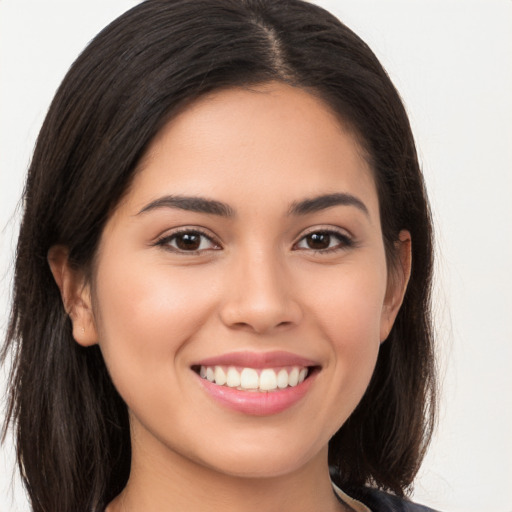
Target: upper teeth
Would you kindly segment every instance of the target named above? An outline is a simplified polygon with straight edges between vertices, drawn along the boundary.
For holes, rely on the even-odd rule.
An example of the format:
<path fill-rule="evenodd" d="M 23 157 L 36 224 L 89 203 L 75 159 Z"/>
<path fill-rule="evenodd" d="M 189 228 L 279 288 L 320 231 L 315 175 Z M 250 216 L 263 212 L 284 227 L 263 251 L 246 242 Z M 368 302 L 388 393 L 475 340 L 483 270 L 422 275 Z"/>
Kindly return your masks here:
<path fill-rule="evenodd" d="M 243 390 L 250 390 L 269 391 L 277 389 L 283 389 L 289 386 L 293 387 L 304 381 L 308 373 L 308 368 L 304 367 L 292 367 L 276 369 L 268 368 L 259 370 L 251 368 L 238 369 L 232 366 L 227 367 L 223 366 L 200 366 L 200 376 L 218 385 L 222 385 Z"/>

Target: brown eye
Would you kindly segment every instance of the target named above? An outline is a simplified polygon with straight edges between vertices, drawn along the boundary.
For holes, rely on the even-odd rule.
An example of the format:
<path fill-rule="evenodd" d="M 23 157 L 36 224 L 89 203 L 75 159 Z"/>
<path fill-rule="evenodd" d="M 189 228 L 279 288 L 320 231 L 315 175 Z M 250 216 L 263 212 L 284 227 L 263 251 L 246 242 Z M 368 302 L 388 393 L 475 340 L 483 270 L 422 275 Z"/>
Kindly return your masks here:
<path fill-rule="evenodd" d="M 198 250 L 201 244 L 201 235 L 196 233 L 183 233 L 175 236 L 175 243 L 177 248 L 181 250 L 188 251 L 193 251 Z"/>
<path fill-rule="evenodd" d="M 219 245 L 214 242 L 210 237 L 198 231 L 183 231 L 172 234 L 162 239 L 157 244 L 174 252 L 183 253 L 189 252 L 190 253 L 195 253 L 210 250 L 220 249 Z"/>
<path fill-rule="evenodd" d="M 337 231 L 315 231 L 303 236 L 295 246 L 296 249 L 303 250 L 310 250 L 328 253 L 333 251 L 345 249 L 353 246 L 355 244 L 350 237 Z"/>
<path fill-rule="evenodd" d="M 313 233 L 305 237 L 306 243 L 309 249 L 320 250 L 329 248 L 331 241 L 331 235 L 328 233 Z"/>

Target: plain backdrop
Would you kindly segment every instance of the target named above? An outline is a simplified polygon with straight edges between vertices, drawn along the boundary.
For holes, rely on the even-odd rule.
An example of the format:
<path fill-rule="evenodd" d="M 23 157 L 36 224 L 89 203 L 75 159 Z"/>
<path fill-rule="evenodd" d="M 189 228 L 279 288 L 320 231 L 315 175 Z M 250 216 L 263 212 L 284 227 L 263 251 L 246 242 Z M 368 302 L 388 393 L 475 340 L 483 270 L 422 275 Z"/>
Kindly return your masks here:
<path fill-rule="evenodd" d="M 332 11 L 370 45 L 381 60 L 404 99 L 413 126 L 433 208 L 437 242 L 435 305 L 442 390 L 442 407 L 436 436 L 416 483 L 414 499 L 446 512 L 512 512 L 512 177 L 512 0 L 324 0 L 316 2 Z M 0 0 L 0 333 L 3 337 L 8 313 L 12 263 L 19 213 L 15 213 L 35 139 L 54 92 L 73 60 L 90 40 L 109 21 L 138 2 L 131 0 Z M 21 484 L 14 474 L 12 438 L 0 450 L 0 512 L 24 512 L 29 510 Z M 0 392 L 5 384 L 5 368 L 0 375 Z"/>

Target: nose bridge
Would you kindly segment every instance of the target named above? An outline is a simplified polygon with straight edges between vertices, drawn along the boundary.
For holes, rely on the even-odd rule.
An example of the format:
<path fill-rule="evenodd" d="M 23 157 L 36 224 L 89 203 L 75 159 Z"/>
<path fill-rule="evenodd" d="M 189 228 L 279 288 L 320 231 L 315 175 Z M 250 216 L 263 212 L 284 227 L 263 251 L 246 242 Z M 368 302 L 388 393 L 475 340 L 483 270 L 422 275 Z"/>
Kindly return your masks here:
<path fill-rule="evenodd" d="M 293 294 L 291 284 L 286 271 L 286 265 L 282 260 L 277 251 L 270 247 L 265 249 L 260 248 L 241 251 L 233 265 L 228 292 L 222 313 L 223 321 L 231 327 L 245 327 L 261 333 L 277 327 L 295 324 L 300 320 L 301 313 L 299 305 Z"/>

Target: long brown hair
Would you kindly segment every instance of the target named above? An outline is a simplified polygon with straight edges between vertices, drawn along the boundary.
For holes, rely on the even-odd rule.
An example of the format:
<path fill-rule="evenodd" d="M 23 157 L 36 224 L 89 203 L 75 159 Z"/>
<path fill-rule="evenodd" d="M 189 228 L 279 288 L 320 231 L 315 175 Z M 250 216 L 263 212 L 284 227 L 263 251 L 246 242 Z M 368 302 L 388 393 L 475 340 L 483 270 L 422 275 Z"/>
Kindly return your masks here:
<path fill-rule="evenodd" d="M 138 163 L 155 134 L 176 111 L 203 94 L 222 87 L 248 85 L 278 80 L 307 90 L 323 99 L 352 129 L 365 149 L 377 183 L 384 240 L 389 264 L 394 264 L 394 244 L 401 228 L 411 231 L 413 259 L 411 277 L 403 304 L 388 340 L 382 345 L 372 382 L 357 409 L 329 442 L 329 460 L 335 481 L 344 488 L 370 484 L 403 495 L 418 470 L 431 434 L 435 409 L 435 371 L 430 311 L 430 294 L 432 263 L 432 233 L 428 203 L 409 122 L 398 93 L 370 48 L 342 23 L 320 7 L 298 0 L 147 0 L 121 16 L 99 34 L 74 63 L 55 96 L 39 136 L 24 191 L 24 213 L 17 249 L 12 310 L 3 356 L 13 354 L 7 421 L 15 426 L 18 464 L 35 512 L 99 511 L 123 489 L 129 476 L 131 451 L 127 410 L 110 379 L 98 347 L 83 348 L 73 340 L 70 322 L 47 263 L 48 248 L 56 244 L 67 245 L 73 265 L 90 270 L 105 221 L 130 184 Z"/>

